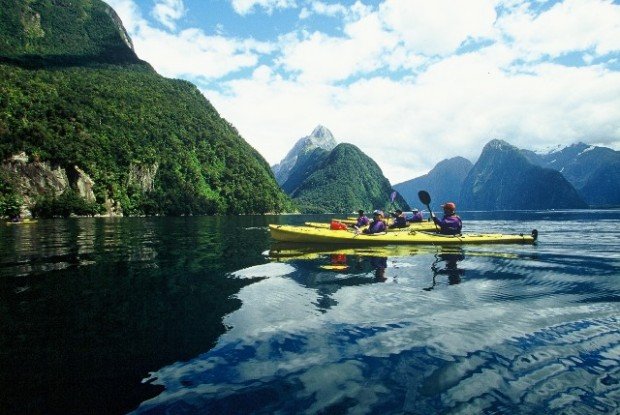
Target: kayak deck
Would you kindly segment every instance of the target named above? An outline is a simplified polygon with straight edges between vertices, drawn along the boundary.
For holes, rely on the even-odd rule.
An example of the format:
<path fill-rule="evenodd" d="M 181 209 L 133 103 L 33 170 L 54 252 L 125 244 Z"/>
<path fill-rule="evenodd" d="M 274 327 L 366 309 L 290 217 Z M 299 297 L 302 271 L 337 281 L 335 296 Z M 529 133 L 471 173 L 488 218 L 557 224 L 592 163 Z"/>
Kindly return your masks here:
<path fill-rule="evenodd" d="M 416 231 L 435 231 L 437 226 L 432 222 L 419 222 L 417 223 L 412 223 L 408 224 L 408 227 L 402 228 L 388 228 L 388 232 L 409 232 L 413 230 Z M 306 226 L 324 229 L 330 229 L 330 223 L 318 222 L 305 222 L 305 226 Z M 341 221 L 339 222 L 344 223 L 351 227 L 356 223 L 351 224 L 347 222 Z M 360 228 L 360 229 L 364 229 L 368 226 Z"/>
<path fill-rule="evenodd" d="M 526 243 L 535 243 L 537 236 L 537 231 L 533 229 L 532 234 L 482 234 L 472 233 L 456 235 L 444 235 L 436 233 L 420 231 L 398 232 L 390 232 L 378 234 L 359 234 L 346 230 L 333 230 L 304 226 L 282 225 L 270 224 L 269 228 L 272 238 L 278 241 L 287 242 L 312 243 L 328 243 L 362 245 L 381 244 L 434 244 L 439 245 L 462 244 L 487 244 Z"/>

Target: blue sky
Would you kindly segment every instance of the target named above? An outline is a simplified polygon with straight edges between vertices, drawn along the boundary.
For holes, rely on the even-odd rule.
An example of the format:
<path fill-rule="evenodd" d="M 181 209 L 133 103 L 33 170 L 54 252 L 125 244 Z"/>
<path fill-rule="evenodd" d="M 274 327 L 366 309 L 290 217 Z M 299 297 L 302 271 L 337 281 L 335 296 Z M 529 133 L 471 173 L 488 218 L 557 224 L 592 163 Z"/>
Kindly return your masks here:
<path fill-rule="evenodd" d="M 485 143 L 497 137 L 521 148 L 542 149 L 581 141 L 620 149 L 620 1 L 603 0 L 371 0 L 315 1 L 307 0 L 105 0 L 117 11 L 130 35 L 138 55 L 165 77 L 186 79 L 196 84 L 215 107 L 271 165 L 280 161 L 299 138 L 310 134 L 318 123 L 330 129 L 338 141 L 355 144 L 375 160 L 393 185 L 425 173 L 443 159 L 462 155 L 475 162 Z"/>

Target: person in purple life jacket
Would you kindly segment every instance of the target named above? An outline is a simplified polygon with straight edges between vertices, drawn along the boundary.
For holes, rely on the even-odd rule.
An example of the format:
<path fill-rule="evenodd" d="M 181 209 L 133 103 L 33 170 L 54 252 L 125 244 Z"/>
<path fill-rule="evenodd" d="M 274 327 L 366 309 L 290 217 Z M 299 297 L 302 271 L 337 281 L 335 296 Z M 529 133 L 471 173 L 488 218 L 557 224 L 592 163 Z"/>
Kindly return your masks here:
<path fill-rule="evenodd" d="M 382 233 L 387 231 L 387 227 L 383 219 L 383 212 L 379 210 L 375 210 L 373 213 L 373 219 L 370 223 L 368 228 L 364 229 L 363 233 L 367 234 L 371 234 Z"/>
<path fill-rule="evenodd" d="M 363 210 L 359 210 L 358 213 L 359 217 L 358 215 L 357 221 L 354 227 L 359 229 L 359 228 L 367 226 L 370 222 L 368 217 L 365 215 Z"/>
<path fill-rule="evenodd" d="M 422 212 L 417 209 L 414 208 L 412 211 L 413 215 L 412 215 L 411 219 L 408 220 L 411 222 L 421 222 L 424 220 Z"/>
<path fill-rule="evenodd" d="M 440 221 L 433 213 L 432 218 L 434 223 L 440 227 L 439 233 L 449 235 L 456 235 L 461 233 L 462 226 L 462 222 L 459 216 L 455 215 L 456 207 L 453 202 L 449 202 L 441 206 L 444 211 L 444 216 Z"/>
<path fill-rule="evenodd" d="M 402 211 L 403 210 L 397 209 L 394 214 L 394 220 L 393 224 L 389 225 L 389 228 L 405 228 L 409 226 L 405 217 Z"/>

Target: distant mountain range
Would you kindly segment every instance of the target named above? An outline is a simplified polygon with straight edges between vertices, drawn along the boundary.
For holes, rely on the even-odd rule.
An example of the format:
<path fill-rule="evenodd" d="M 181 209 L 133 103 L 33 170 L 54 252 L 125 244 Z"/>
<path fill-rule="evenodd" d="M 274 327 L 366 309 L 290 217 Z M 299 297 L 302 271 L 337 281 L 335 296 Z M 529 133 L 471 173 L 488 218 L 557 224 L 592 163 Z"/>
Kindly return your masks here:
<path fill-rule="evenodd" d="M 608 148 L 591 146 L 581 143 L 546 153 L 539 153 L 529 150 L 519 149 L 502 140 L 491 140 L 483 149 L 481 156 L 474 165 L 459 157 L 442 161 L 426 175 L 393 186 L 413 205 L 418 204 L 417 195 L 418 190 L 428 190 L 438 202 L 455 201 L 460 210 L 559 209 L 611 206 L 620 206 L 620 152 Z"/>
<path fill-rule="evenodd" d="M 398 191 L 411 206 L 419 206 L 418 193 L 421 189 L 429 192 L 435 201 L 449 201 L 455 199 L 455 195 L 459 195 L 461 190 L 462 184 L 473 165 L 470 161 L 462 157 L 456 157 L 439 162 L 428 174 L 394 185 L 394 189 Z"/>
<path fill-rule="evenodd" d="M 294 199 L 302 213 L 351 213 L 361 209 L 368 211 L 376 209 L 409 209 L 408 203 L 398 194 L 393 203 L 390 197 L 393 190 L 376 162 L 366 155 L 356 146 L 345 143 L 337 144 L 331 132 L 323 126 L 318 126 L 310 136 L 301 138 L 283 160 L 272 168 L 284 191 Z"/>
<path fill-rule="evenodd" d="M 563 209 L 609 206 L 620 206 L 620 152 L 607 148 L 590 146 L 580 143 L 545 153 L 520 149 L 502 140 L 492 140 L 485 145 L 479 158 L 474 165 L 463 156 L 441 161 L 428 174 L 391 186 L 375 162 L 351 144 L 338 144 L 329 130 L 319 125 L 310 136 L 301 138 L 283 160 L 272 168 L 283 190 L 298 203 L 302 212 L 349 212 L 362 208 L 368 210 L 384 205 L 392 189 L 398 191 L 397 206 L 420 206 L 418 191 L 427 190 L 438 204 L 451 200 L 462 210 Z"/>
<path fill-rule="evenodd" d="M 501 140 L 492 140 L 484 148 L 480 157 L 467 175 L 462 184 L 459 201 L 461 210 L 481 210 L 546 209 L 587 208 L 586 204 L 571 184 L 556 170 L 544 168 L 530 162 L 519 149 Z"/>
<path fill-rule="evenodd" d="M 580 195 L 590 206 L 620 206 L 620 152 L 606 147 L 591 146 L 583 143 L 578 143 L 561 149 L 544 154 L 528 152 L 526 153 L 532 162 L 546 168 L 550 168 L 559 171 L 573 185 Z"/>

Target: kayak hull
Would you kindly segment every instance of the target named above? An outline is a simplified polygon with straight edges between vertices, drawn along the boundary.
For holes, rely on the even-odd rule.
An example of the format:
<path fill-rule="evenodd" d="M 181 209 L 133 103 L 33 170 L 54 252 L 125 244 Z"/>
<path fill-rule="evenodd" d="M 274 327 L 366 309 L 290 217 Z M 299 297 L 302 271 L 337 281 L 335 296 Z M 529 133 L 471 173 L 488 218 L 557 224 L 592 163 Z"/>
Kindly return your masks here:
<path fill-rule="evenodd" d="M 454 236 L 421 231 L 399 232 L 391 232 L 380 234 L 356 234 L 350 231 L 325 229 L 306 226 L 278 225 L 273 224 L 269 226 L 272 238 L 280 242 L 314 243 L 345 244 L 353 245 L 418 244 L 445 245 L 480 244 L 534 243 L 536 239 L 535 235 L 521 234 L 465 234 Z"/>
<path fill-rule="evenodd" d="M 37 220 L 29 219 L 23 219 L 23 220 L 15 222 L 11 221 L 7 221 L 6 224 L 7 225 L 19 225 L 36 224 L 37 222 Z"/>

